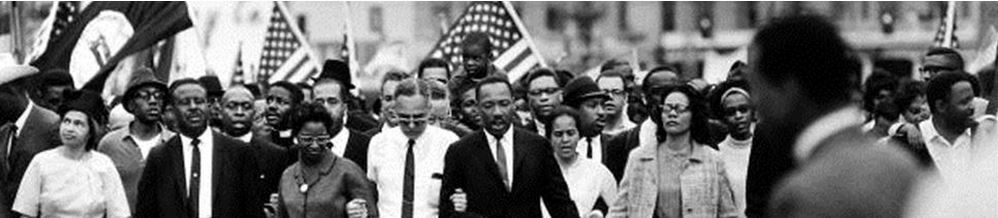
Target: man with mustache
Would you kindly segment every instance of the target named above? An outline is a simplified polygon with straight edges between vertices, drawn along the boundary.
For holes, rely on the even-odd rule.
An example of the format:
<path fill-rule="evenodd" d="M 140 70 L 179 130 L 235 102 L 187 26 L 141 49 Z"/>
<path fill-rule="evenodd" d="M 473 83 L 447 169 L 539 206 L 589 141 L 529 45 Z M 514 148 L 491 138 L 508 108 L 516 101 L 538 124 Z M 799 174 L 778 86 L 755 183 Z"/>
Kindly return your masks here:
<path fill-rule="evenodd" d="M 132 114 L 134 118 L 127 127 L 110 132 L 100 140 L 97 150 L 105 154 L 113 161 L 121 179 L 131 211 L 135 211 L 138 184 L 149 153 L 153 147 L 166 143 L 174 134 L 161 123 L 161 117 L 164 111 L 167 88 L 165 84 L 155 78 L 151 69 L 143 68 L 133 72 L 131 81 L 125 93 L 122 97 L 122 103 L 125 110 Z"/>
<path fill-rule="evenodd" d="M 153 148 L 148 155 L 146 165 L 138 186 L 138 200 L 134 217 L 192 218 L 199 217 L 262 217 L 261 202 L 255 199 L 259 190 L 257 169 L 251 151 L 245 143 L 208 128 L 209 113 L 207 91 L 196 79 L 187 78 L 175 81 L 170 87 L 167 99 L 171 104 L 178 120 L 178 134 L 162 145 Z"/>
<path fill-rule="evenodd" d="M 272 193 L 276 193 L 280 178 L 285 168 L 289 166 L 296 159 L 294 153 L 285 148 L 261 138 L 257 136 L 251 131 L 253 123 L 253 116 L 256 112 L 253 103 L 254 97 L 250 91 L 243 86 L 237 85 L 228 89 L 221 97 L 219 104 L 221 108 L 221 130 L 229 136 L 248 144 L 249 147 L 259 170 L 258 178 L 262 188 L 259 196 L 261 202 L 267 202 Z"/>
<path fill-rule="evenodd" d="M 367 159 L 370 137 L 346 127 L 344 119 L 347 115 L 348 107 L 346 100 L 349 95 L 349 91 L 340 80 L 329 78 L 321 78 L 314 84 L 314 98 L 312 101 L 321 105 L 326 109 L 333 121 L 329 131 L 333 136 L 331 140 L 332 146 L 330 150 L 338 156 L 347 158 L 355 163 L 363 170 L 367 171 Z"/>
<path fill-rule="evenodd" d="M 478 104 L 484 119 L 484 130 L 466 136 L 449 147 L 444 158 L 444 168 L 440 193 L 440 217 L 538 217 L 542 216 L 539 201 L 543 202 L 552 217 L 579 217 L 578 211 L 570 197 L 566 183 L 549 144 L 548 140 L 531 132 L 513 127 L 514 117 L 514 107 L 511 84 L 505 78 L 491 77 L 481 81 L 476 88 Z"/>
<path fill-rule="evenodd" d="M 524 81 L 527 85 L 527 93 L 528 105 L 531 111 L 531 116 L 535 119 L 525 126 L 526 129 L 540 135 L 545 135 L 545 127 L 552 111 L 561 104 L 563 95 L 561 87 L 565 86 L 565 79 L 561 78 L 554 69 L 546 68 L 537 68 L 528 72 L 527 77 Z"/>
<path fill-rule="evenodd" d="M 267 109 L 264 113 L 264 118 L 266 122 L 263 133 L 269 133 L 271 141 L 286 148 L 294 145 L 292 137 L 291 130 L 284 121 L 284 117 L 287 112 L 298 105 L 303 101 L 304 95 L 299 87 L 292 83 L 285 81 L 280 81 L 271 85 L 266 96 Z"/>

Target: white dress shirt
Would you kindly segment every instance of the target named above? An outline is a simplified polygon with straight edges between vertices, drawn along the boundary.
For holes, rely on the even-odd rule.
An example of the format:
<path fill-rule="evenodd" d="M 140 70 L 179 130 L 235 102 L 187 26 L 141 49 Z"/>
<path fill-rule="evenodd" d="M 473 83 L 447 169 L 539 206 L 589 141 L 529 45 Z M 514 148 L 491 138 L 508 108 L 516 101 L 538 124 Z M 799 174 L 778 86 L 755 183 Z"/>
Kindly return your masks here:
<path fill-rule="evenodd" d="M 513 173 L 513 151 L 514 147 L 512 141 L 514 136 L 513 133 L 513 127 L 510 127 L 503 135 L 501 141 L 502 145 L 504 149 L 505 161 L 507 172 L 506 172 L 509 184 L 505 184 L 510 188 L 512 187 L 514 171 Z M 492 154 L 494 159 L 493 162 L 498 163 L 496 144 L 497 138 L 493 135 L 487 132 L 485 132 L 487 142 Z"/>
<path fill-rule="evenodd" d="M 535 118 L 533 121 L 535 125 L 538 135 L 543 136 L 541 137 L 546 137 L 546 125 Z M 511 128 L 512 130 L 512 127 Z"/>
<path fill-rule="evenodd" d="M 249 132 L 241 136 L 235 136 L 236 139 L 248 144 L 252 141 L 253 133 L 251 132 Z"/>
<path fill-rule="evenodd" d="M 344 126 L 331 140 L 333 147 L 329 150 L 338 156 L 343 157 L 346 148 L 349 140 L 349 130 Z"/>
<path fill-rule="evenodd" d="M 976 154 L 980 152 L 985 146 L 992 146 L 996 142 L 987 142 L 994 139 L 982 140 L 973 132 L 971 128 L 968 128 L 961 134 L 952 143 L 939 134 L 932 121 L 936 117 L 932 117 L 920 123 L 919 126 L 929 154 L 943 179 L 944 180 L 951 179 L 966 171 L 970 170 Z M 983 115 L 975 119 L 981 124 L 990 119 L 990 123 L 994 122 L 995 117 L 990 115 Z M 982 127 L 979 125 L 979 131 L 983 131 Z M 977 134 L 984 135 L 985 132 L 979 132 Z M 976 137 L 980 142 L 974 142 Z M 994 135 L 993 131 L 987 134 Z"/>
<path fill-rule="evenodd" d="M 205 131 L 197 138 L 200 142 L 198 146 L 200 159 L 199 187 L 198 214 L 201 217 L 212 217 L 212 201 L 213 157 L 213 138 L 211 129 L 205 129 Z M 193 139 L 178 133 L 181 138 L 183 158 L 186 186 L 189 190 L 190 185 L 192 148 L 191 143 Z"/>
<path fill-rule="evenodd" d="M 409 138 L 403 134 L 399 128 L 391 128 L 376 135 L 371 139 L 368 156 L 368 178 L 376 185 L 378 196 L 377 208 L 382 217 L 401 217 L 403 197 L 405 164 Z M 414 168 L 413 205 L 413 217 L 438 217 L 439 196 L 444 163 L 444 157 L 450 145 L 459 139 L 454 133 L 434 126 L 427 126 L 423 134 L 415 140 L 413 147 Z"/>
<path fill-rule="evenodd" d="M 569 190 L 570 197 L 573 201 L 579 214 L 584 217 L 593 211 L 598 198 L 602 197 L 605 202 L 612 204 L 615 200 L 618 191 L 617 183 L 609 169 L 599 161 L 583 158 L 577 158 L 576 162 L 566 165 L 559 165 Z M 542 216 L 546 218 L 552 217 L 541 200 L 542 210 Z"/>
<path fill-rule="evenodd" d="M 595 160 L 598 162 L 602 162 L 603 156 L 601 138 L 602 133 L 597 135 L 591 138 L 591 142 L 592 148 L 593 153 L 589 159 Z M 586 137 L 582 137 L 579 141 L 576 148 L 577 152 L 581 158 L 586 158 L 590 156 L 587 151 L 589 145 L 591 145 L 587 141 Z"/>

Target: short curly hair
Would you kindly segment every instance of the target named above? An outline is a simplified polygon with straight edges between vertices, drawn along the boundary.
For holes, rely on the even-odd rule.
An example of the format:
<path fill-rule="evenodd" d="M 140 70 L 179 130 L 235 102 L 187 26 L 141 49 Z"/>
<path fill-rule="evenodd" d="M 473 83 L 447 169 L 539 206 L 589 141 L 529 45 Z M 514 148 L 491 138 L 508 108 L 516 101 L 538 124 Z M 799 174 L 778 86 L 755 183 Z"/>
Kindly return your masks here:
<path fill-rule="evenodd" d="M 307 102 L 295 108 L 286 115 L 284 119 L 288 120 L 291 125 L 292 135 L 296 135 L 299 133 L 306 123 L 313 122 L 321 122 L 328 132 L 332 135 L 332 128 L 335 123 L 330 114 L 323 105 L 313 102 Z"/>
<path fill-rule="evenodd" d="M 705 145 L 710 145 L 711 140 L 709 127 L 708 108 L 706 101 L 702 94 L 689 84 L 680 84 L 678 85 L 670 85 L 665 88 L 662 97 L 663 101 L 669 94 L 676 93 L 683 93 L 689 100 L 689 110 L 692 114 L 690 129 L 690 137 L 697 143 Z M 665 113 L 662 107 L 662 103 L 658 102 L 647 106 L 650 110 L 650 117 L 657 127 L 656 135 L 659 142 L 664 141 L 667 136 L 663 127 L 662 129 L 663 122 L 661 114 Z"/>

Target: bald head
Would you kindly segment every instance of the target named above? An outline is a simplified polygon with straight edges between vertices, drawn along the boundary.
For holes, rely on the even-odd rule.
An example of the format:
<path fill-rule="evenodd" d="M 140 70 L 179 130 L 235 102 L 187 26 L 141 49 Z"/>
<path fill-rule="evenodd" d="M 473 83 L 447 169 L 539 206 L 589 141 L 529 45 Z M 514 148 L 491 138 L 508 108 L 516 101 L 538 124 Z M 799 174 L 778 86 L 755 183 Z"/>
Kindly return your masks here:
<path fill-rule="evenodd" d="M 251 130 L 253 118 L 256 111 L 253 104 L 254 97 L 251 91 L 245 87 L 237 85 L 229 88 L 223 95 L 221 99 L 222 121 L 222 130 L 229 135 L 237 137 L 245 135 Z"/>

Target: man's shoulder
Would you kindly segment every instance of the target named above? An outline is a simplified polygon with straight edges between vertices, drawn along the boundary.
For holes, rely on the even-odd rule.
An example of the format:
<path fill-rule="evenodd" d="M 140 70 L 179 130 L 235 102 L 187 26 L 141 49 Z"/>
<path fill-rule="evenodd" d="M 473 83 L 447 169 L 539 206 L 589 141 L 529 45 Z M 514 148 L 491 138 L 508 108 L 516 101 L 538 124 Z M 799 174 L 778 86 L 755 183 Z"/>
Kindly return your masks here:
<path fill-rule="evenodd" d="M 286 149 L 272 142 L 271 142 L 261 139 L 255 137 L 253 138 L 252 138 L 248 144 L 251 147 L 258 149 L 262 151 L 273 152 L 282 152 L 286 151 Z"/>
<path fill-rule="evenodd" d="M 523 129 L 519 128 L 514 128 L 514 140 L 522 140 L 529 143 L 544 142 L 548 142 L 545 138 L 541 136 L 536 133 Z"/>
<path fill-rule="evenodd" d="M 349 131 L 349 137 L 348 141 L 353 141 L 357 140 L 359 142 L 368 142 L 371 140 L 372 136 L 367 135 L 363 133 L 354 130 L 348 129 L 344 129 Z M 366 144 L 368 143 L 363 143 Z"/>
<path fill-rule="evenodd" d="M 98 150 L 102 150 L 113 147 L 104 147 L 107 146 L 119 147 L 122 143 L 121 139 L 122 140 L 125 136 L 129 134 L 129 129 L 126 127 L 109 132 L 103 136 L 99 142 Z"/>

